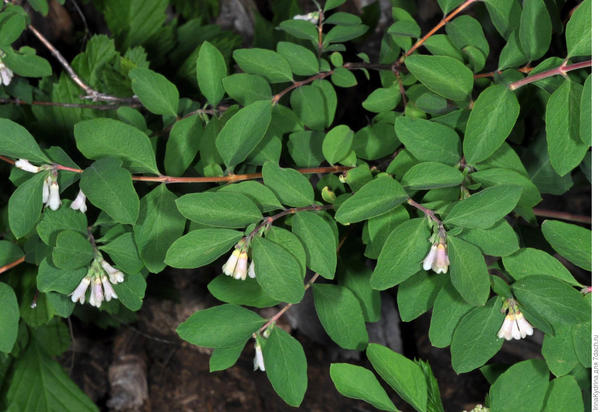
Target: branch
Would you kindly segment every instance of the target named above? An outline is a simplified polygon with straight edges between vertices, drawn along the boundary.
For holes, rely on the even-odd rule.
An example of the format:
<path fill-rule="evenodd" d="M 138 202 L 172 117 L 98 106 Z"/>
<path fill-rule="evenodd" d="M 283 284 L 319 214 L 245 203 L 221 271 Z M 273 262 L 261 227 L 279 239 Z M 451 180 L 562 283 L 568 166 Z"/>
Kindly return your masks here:
<path fill-rule="evenodd" d="M 509 84 L 509 89 L 514 90 L 531 83 L 550 77 L 557 75 L 561 75 L 566 78 L 566 73 L 570 71 L 593 66 L 592 65 L 592 59 L 568 65 L 566 64 L 566 60 L 559 66 L 555 68 L 529 76 L 520 80 L 513 82 Z"/>
<path fill-rule="evenodd" d="M 591 217 L 587 216 L 577 215 L 566 212 L 555 211 L 542 209 L 538 209 L 534 208 L 533 211 L 534 215 L 542 217 L 554 218 L 562 220 L 575 222 L 580 223 L 589 224 L 593 223 Z"/>
<path fill-rule="evenodd" d="M 97 110 L 116 110 L 122 106 L 137 107 L 141 107 L 141 103 L 133 102 L 128 103 L 120 102 L 108 104 L 100 104 L 78 103 L 50 102 L 52 101 L 35 101 L 29 102 L 16 98 L 13 99 L 9 98 L 0 98 L 0 104 L 30 105 L 49 106 L 53 106 L 69 108 L 94 109 Z"/>
<path fill-rule="evenodd" d="M 60 63 L 74 82 L 86 93 L 85 99 L 90 99 L 93 101 L 109 101 L 132 104 L 133 103 L 139 103 L 138 99 L 134 97 L 128 98 L 124 98 L 108 95 L 100 92 L 87 85 L 79 76 L 59 51 L 50 43 L 48 39 L 44 36 L 32 25 L 28 25 L 28 28 L 42 43 L 53 55 Z"/>
<path fill-rule="evenodd" d="M 304 211 L 316 211 L 332 209 L 334 206 L 330 204 L 326 205 L 313 205 L 302 207 L 294 208 L 290 208 L 271 216 L 264 218 L 262 222 L 255 227 L 255 228 L 247 237 L 249 241 L 264 228 L 269 226 L 275 221 L 279 219 L 288 215 L 293 214 Z"/>
<path fill-rule="evenodd" d="M 473 75 L 475 79 L 482 78 L 494 77 L 497 74 L 501 74 L 504 72 L 501 70 L 498 70 L 490 72 L 477 74 Z M 518 69 L 517 70 L 523 73 L 527 73 L 532 72 L 533 68 L 527 65 Z"/>
<path fill-rule="evenodd" d="M 22 257 L 12 262 L 1 267 L 0 268 L 0 274 L 5 272 L 18 265 L 24 262 L 25 260 L 25 256 Z"/>

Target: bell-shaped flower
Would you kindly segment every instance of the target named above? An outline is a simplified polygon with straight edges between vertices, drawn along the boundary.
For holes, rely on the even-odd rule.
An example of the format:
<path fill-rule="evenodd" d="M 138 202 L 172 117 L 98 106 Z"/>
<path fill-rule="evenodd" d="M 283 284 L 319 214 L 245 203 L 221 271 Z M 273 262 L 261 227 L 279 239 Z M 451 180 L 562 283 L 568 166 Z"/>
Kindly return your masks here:
<path fill-rule="evenodd" d="M 520 311 L 516 310 L 510 309 L 504 320 L 504 321 L 497 335 L 498 338 L 502 338 L 508 341 L 512 339 L 518 340 L 523 339 L 527 336 L 531 336 L 533 333 L 533 328 Z"/>
<path fill-rule="evenodd" d="M 103 287 L 104 293 L 104 297 L 107 302 L 114 298 L 114 299 L 118 299 L 118 297 L 116 293 L 112 287 L 107 276 L 103 275 L 101 278 L 101 280 Z"/>
<path fill-rule="evenodd" d="M 59 208 L 61 204 L 60 197 L 59 186 L 56 180 L 54 180 L 50 183 L 49 188 L 49 195 L 48 200 L 46 204 L 50 209 L 54 211 L 58 209 Z"/>
<path fill-rule="evenodd" d="M 24 159 L 18 159 L 15 163 L 15 167 L 16 167 L 22 170 L 32 173 L 37 173 L 40 171 L 40 167 L 34 165 L 29 162 L 28 160 Z"/>
<path fill-rule="evenodd" d="M 519 311 L 518 310 L 515 314 L 516 323 L 518 327 L 518 329 L 520 333 L 520 336 L 523 340 L 526 336 L 530 336 L 533 335 L 533 328 L 531 324 L 526 320 L 523 314 Z"/>
<path fill-rule="evenodd" d="M 91 305 L 99 308 L 104 300 L 104 296 L 102 286 L 102 282 L 99 276 L 96 276 L 92 283 L 92 287 L 90 295 L 89 302 Z"/>
<path fill-rule="evenodd" d="M 51 177 L 49 176 L 44 180 L 43 184 L 42 193 L 42 201 L 45 206 L 48 202 L 49 196 L 49 188 L 52 181 Z"/>
<path fill-rule="evenodd" d="M 318 11 L 314 11 L 303 15 L 296 15 L 292 18 L 295 20 L 303 20 L 308 21 L 316 25 L 319 19 L 319 13 Z"/>
<path fill-rule="evenodd" d="M 255 350 L 254 365 L 254 369 L 255 371 L 259 369 L 264 372 L 265 370 L 264 360 L 261 347 L 259 343 L 257 341 L 255 344 Z"/>
<path fill-rule="evenodd" d="M 447 249 L 445 244 L 441 242 L 433 244 L 428 254 L 423 262 L 423 270 L 432 270 L 436 273 L 447 273 L 448 267 L 450 263 L 448 258 Z"/>
<path fill-rule="evenodd" d="M 237 261 L 237 262 L 233 275 L 234 279 L 243 280 L 245 280 L 247 273 L 248 259 L 248 255 L 246 251 L 242 251 Z"/>
<path fill-rule="evenodd" d="M 87 275 L 86 275 L 72 293 L 70 294 L 72 302 L 80 301 L 78 302 L 82 305 L 85 301 L 86 292 L 91 282 L 91 277 Z"/>
<path fill-rule="evenodd" d="M 87 211 L 86 201 L 86 197 L 84 193 L 80 190 L 79 190 L 78 194 L 73 202 L 72 202 L 70 207 L 75 210 L 78 210 L 84 213 Z"/>
<path fill-rule="evenodd" d="M 9 68 L 0 60 L 0 84 L 4 84 L 2 85 L 7 86 L 10 84 L 13 77 L 13 71 Z"/>
<path fill-rule="evenodd" d="M 256 278 L 255 268 L 255 264 L 254 261 L 251 261 L 251 262 L 248 269 L 248 277 L 253 279 Z"/>
<path fill-rule="evenodd" d="M 506 316 L 500 329 L 497 334 L 498 338 L 502 338 L 506 340 L 511 340 L 512 338 L 513 329 L 515 324 L 515 319 L 513 314 L 509 312 Z"/>
<path fill-rule="evenodd" d="M 115 284 L 120 283 L 124 281 L 124 277 L 123 273 L 119 270 L 110 265 L 110 264 L 103 259 L 102 258 L 101 265 L 102 267 L 108 276 L 110 280 L 111 283 Z"/>
<path fill-rule="evenodd" d="M 235 248 L 232 253 L 231 255 L 226 262 L 222 267 L 222 270 L 224 274 L 228 276 L 232 276 L 235 270 L 236 265 L 238 260 L 241 253 L 241 251 L 239 248 Z"/>

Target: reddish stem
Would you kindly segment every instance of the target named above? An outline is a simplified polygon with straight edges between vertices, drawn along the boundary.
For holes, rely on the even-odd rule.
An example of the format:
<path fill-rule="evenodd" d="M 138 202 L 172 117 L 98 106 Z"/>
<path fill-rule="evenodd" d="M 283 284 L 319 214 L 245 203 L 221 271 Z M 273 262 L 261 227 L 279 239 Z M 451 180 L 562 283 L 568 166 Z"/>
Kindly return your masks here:
<path fill-rule="evenodd" d="M 476 74 L 474 76 L 475 79 L 482 78 L 486 78 L 493 77 L 497 74 L 501 74 L 504 72 L 500 70 L 496 70 L 496 71 L 484 73 Z M 523 73 L 527 73 L 531 72 L 534 68 L 527 66 L 525 66 L 518 69 L 517 70 Z"/>
<path fill-rule="evenodd" d="M 24 262 L 25 260 L 25 256 L 22 257 L 12 262 L 1 267 L 0 268 L 0 274 L 5 272 L 18 265 Z"/>
<path fill-rule="evenodd" d="M 566 65 L 566 60 L 559 66 L 555 68 L 529 76 L 520 80 L 514 82 L 509 85 L 510 90 L 515 90 L 521 87 L 539 80 L 557 75 L 561 75 L 566 77 L 566 73 L 570 71 L 593 66 L 592 65 L 592 59 L 568 65 Z"/>

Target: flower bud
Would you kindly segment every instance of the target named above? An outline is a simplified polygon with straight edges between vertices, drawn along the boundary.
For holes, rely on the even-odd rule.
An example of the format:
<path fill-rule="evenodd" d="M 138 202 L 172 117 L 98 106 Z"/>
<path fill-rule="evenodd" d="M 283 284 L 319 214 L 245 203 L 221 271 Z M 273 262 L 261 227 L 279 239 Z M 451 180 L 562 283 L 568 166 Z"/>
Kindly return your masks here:
<path fill-rule="evenodd" d="M 232 276 L 235 270 L 239 257 L 241 253 L 241 249 L 235 248 L 231 255 L 228 259 L 226 263 L 222 266 L 222 270 L 224 274 L 228 276 Z"/>
<path fill-rule="evenodd" d="M 32 173 L 37 173 L 40 171 L 40 167 L 34 165 L 29 162 L 28 160 L 24 159 L 18 159 L 15 163 L 15 167 L 16 167 L 22 170 Z"/>
<path fill-rule="evenodd" d="M 265 370 L 264 360 L 261 347 L 259 343 L 257 341 L 255 344 L 255 350 L 254 365 L 254 369 L 255 371 L 259 369 L 264 372 Z"/>
<path fill-rule="evenodd" d="M 54 211 L 58 209 L 61 205 L 59 189 L 58 182 L 54 181 L 50 184 L 49 189 L 49 195 L 47 205 L 50 209 Z"/>
<path fill-rule="evenodd" d="M 115 284 L 120 283 L 124 281 L 124 277 L 123 273 L 119 270 L 113 267 L 107 262 L 103 259 L 102 258 L 101 265 L 102 267 L 106 273 L 109 277 L 111 283 Z"/>
<path fill-rule="evenodd" d="M 433 271 L 438 274 L 441 273 L 447 273 L 449 264 L 450 264 L 447 252 L 446 245 L 442 243 L 438 243 L 436 247 L 435 259 L 434 260 L 432 266 Z"/>
<path fill-rule="evenodd" d="M 51 178 L 49 175 L 44 181 L 42 191 L 42 200 L 43 204 L 47 204 L 48 203 L 49 195 L 49 187 L 51 183 Z"/>
<path fill-rule="evenodd" d="M 84 193 L 80 190 L 79 190 L 78 194 L 74 201 L 72 202 L 70 207 L 74 210 L 78 210 L 84 213 L 87 211 L 86 201 L 86 197 Z"/>
<path fill-rule="evenodd" d="M 87 289 L 91 282 L 91 278 L 89 276 L 85 276 L 81 281 L 74 291 L 70 294 L 72 302 L 80 301 L 78 302 L 82 305 L 85 301 L 85 297 Z"/>
<path fill-rule="evenodd" d="M 242 251 L 237 261 L 237 263 L 233 275 L 234 279 L 245 280 L 247 273 L 247 264 L 248 256 L 247 252 L 243 251 Z"/>
<path fill-rule="evenodd" d="M 2 85 L 7 86 L 10 84 L 13 77 L 13 71 L 10 69 L 0 60 L 0 84 L 4 84 Z"/>
<path fill-rule="evenodd" d="M 249 266 L 248 273 L 248 277 L 253 279 L 256 278 L 255 267 L 254 261 L 252 260 Z"/>
<path fill-rule="evenodd" d="M 111 284 L 108 279 L 104 274 L 101 278 L 101 281 L 103 286 L 105 299 L 107 302 L 114 298 L 115 299 L 119 298 L 118 297 L 111 285 Z"/>
<path fill-rule="evenodd" d="M 92 288 L 90 295 L 89 302 L 91 305 L 100 308 L 101 304 L 104 299 L 104 296 L 102 288 L 102 283 L 100 277 L 96 277 L 93 281 Z"/>

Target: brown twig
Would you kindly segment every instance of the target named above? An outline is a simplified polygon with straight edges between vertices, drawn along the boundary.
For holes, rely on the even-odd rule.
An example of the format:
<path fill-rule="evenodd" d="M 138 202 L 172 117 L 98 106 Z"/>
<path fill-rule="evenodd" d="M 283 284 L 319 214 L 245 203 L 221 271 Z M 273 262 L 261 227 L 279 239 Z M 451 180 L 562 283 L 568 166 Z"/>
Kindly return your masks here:
<path fill-rule="evenodd" d="M 22 257 L 12 262 L 1 267 L 0 268 L 0 274 L 5 272 L 22 263 L 25 261 L 25 256 Z"/>
<path fill-rule="evenodd" d="M 315 211 L 332 209 L 333 205 L 330 204 L 326 205 L 315 205 L 317 204 L 303 207 L 291 208 L 284 210 L 272 216 L 265 217 L 260 224 L 258 224 L 255 228 L 247 237 L 249 242 L 255 236 L 264 228 L 270 226 L 274 222 L 279 219 L 288 215 L 298 213 L 304 211 Z"/>
<path fill-rule="evenodd" d="M 575 70 L 592 66 L 592 59 L 568 65 L 566 64 L 566 60 L 559 66 L 555 68 L 548 70 L 529 76 L 517 81 L 510 83 L 509 87 L 511 90 L 515 90 L 521 87 L 534 82 L 550 77 L 557 75 L 561 75 L 564 77 L 566 77 L 567 72 Z"/>
<path fill-rule="evenodd" d="M 587 224 L 592 224 L 592 218 L 588 216 L 578 215 L 573 214 L 566 212 L 555 211 L 543 209 L 534 208 L 533 211 L 534 215 L 541 217 L 553 218 L 568 221 Z"/>
<path fill-rule="evenodd" d="M 500 70 L 496 70 L 496 71 L 484 73 L 475 74 L 474 77 L 475 79 L 482 78 L 486 78 L 493 77 L 497 74 L 501 74 L 504 72 Z M 523 73 L 527 73 L 532 72 L 533 68 L 527 65 L 516 70 Z"/>

